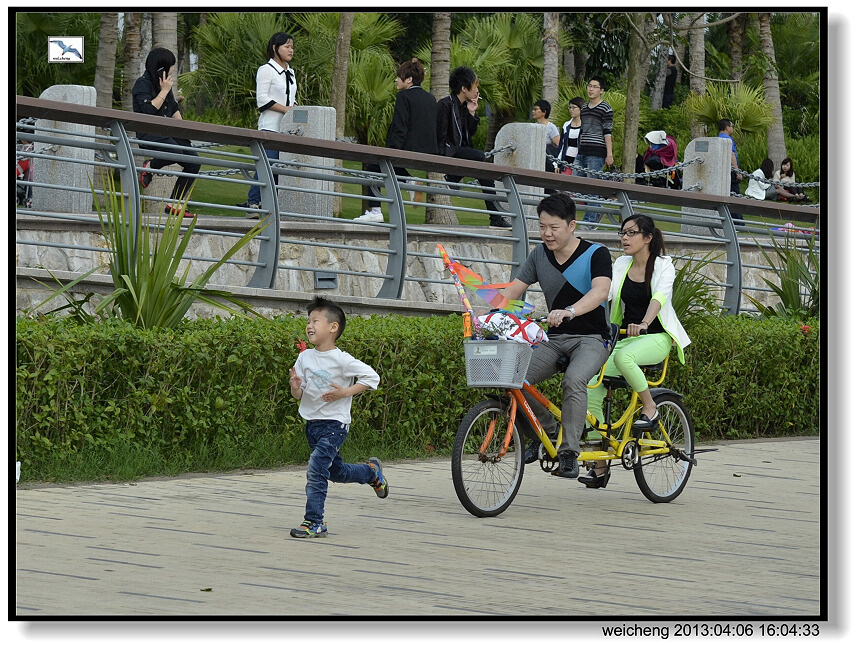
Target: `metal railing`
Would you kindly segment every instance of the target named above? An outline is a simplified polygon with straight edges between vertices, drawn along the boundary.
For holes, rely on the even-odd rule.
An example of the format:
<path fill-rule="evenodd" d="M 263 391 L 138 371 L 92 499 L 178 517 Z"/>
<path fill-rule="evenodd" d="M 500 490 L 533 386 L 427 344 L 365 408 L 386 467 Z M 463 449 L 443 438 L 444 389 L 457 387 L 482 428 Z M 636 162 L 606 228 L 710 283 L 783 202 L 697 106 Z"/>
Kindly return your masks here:
<path fill-rule="evenodd" d="M 781 222 L 797 222 L 818 243 L 820 208 L 776 202 L 772 203 L 579 177 L 348 143 L 165 118 L 18 96 L 16 102 L 19 123 L 15 137 L 44 145 L 42 149 L 18 153 L 21 157 L 107 168 L 118 174 L 127 206 L 136 224 L 148 202 L 151 206 L 162 198 L 141 193 L 138 180 L 145 158 L 201 163 L 217 169 L 193 175 L 164 167 L 158 174 L 193 177 L 197 180 L 188 209 L 216 207 L 225 216 L 201 219 L 194 233 L 238 238 L 249 224 L 241 215 L 258 213 L 270 223 L 257 239 L 256 260 L 228 262 L 254 268 L 246 286 L 269 289 L 292 274 L 312 271 L 378 282 L 377 298 L 401 299 L 407 282 L 447 282 L 440 271 L 440 279 L 410 273 L 410 259 L 437 258 L 434 253 L 407 247 L 408 241 L 419 236 L 498 243 L 501 239 L 510 245 L 510 260 L 485 257 L 457 257 L 460 261 L 496 265 L 513 275 L 538 241 L 535 208 L 547 191 L 565 190 L 577 200 L 589 202 L 584 208 L 602 215 L 589 234 L 600 242 L 603 233 L 616 233 L 623 218 L 640 211 L 681 231 L 663 230 L 668 240 L 724 250 L 726 256 L 713 262 L 725 268 L 725 278 L 713 283 L 724 291 L 723 309 L 734 314 L 750 309 L 743 304 L 742 292 L 764 289 L 745 284 L 742 251 L 769 246 L 774 238 L 795 237 L 800 229 L 788 230 Z M 341 219 L 282 207 L 303 195 L 344 200 L 374 200 L 387 205 L 388 220 L 380 223 Z M 364 270 L 281 262 L 281 247 L 286 244 L 361 252 L 377 258 L 378 267 Z M 512 225 L 509 229 L 406 223 L 406 207 L 427 206 L 461 215 L 489 215 L 488 202 L 495 204 L 500 215 Z M 255 184 L 261 190 L 261 210 L 197 199 L 215 192 L 215 186 L 246 189 Z M 395 174 L 394 167 L 496 181 L 496 190 L 420 177 L 418 187 Z M 388 237 L 385 245 L 321 242 L 308 239 L 315 228 L 361 231 L 372 237 Z M 95 215 L 65 213 L 47 209 L 18 207 L 17 216 L 60 220 L 99 222 Z M 200 142 L 190 148 L 144 142 L 128 134 L 138 130 Z M 90 188 L 65 184 L 56 179 L 52 182 L 18 181 L 19 185 L 34 190 L 64 192 L 90 192 Z M 403 197 L 403 190 L 457 199 L 454 205 L 432 205 Z M 271 164 L 263 147 L 299 157 L 293 161 Z M 343 167 L 335 162 L 378 163 L 379 172 Z M 311 225 L 285 237 L 282 230 L 296 221 Z M 35 118 L 75 125 L 68 127 L 39 127 Z M 71 158 L 63 150 L 92 151 L 92 158 Z M 80 134 L 80 125 L 98 127 L 109 133 Z M 214 262 L 219 258 L 188 255 L 193 262 Z M 731 210 L 763 221 L 732 219 Z M 237 146 L 251 150 L 247 153 L 225 150 L 217 146 Z M 19 246 L 41 242 L 18 238 Z M 511 147 L 504 142 L 497 141 L 502 151 Z M 300 182 L 320 182 L 311 187 Z"/>

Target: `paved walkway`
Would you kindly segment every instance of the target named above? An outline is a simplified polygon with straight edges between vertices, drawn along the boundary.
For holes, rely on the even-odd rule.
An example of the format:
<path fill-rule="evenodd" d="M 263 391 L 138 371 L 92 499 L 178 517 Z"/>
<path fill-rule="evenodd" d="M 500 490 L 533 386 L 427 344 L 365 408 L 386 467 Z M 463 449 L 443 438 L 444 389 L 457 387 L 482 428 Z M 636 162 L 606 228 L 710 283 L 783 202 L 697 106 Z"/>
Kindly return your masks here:
<path fill-rule="evenodd" d="M 608 489 L 594 490 L 544 474 L 536 464 L 528 466 L 520 493 L 510 508 L 498 518 L 477 519 L 464 510 L 455 496 L 448 461 L 393 463 L 385 467 L 392 495 L 380 501 L 368 486 L 332 484 L 327 508 L 328 538 L 292 540 L 287 531 L 301 522 L 304 504 L 304 469 L 187 477 L 134 483 L 31 488 L 16 490 L 16 615 L 21 618 L 77 616 L 351 616 L 454 617 L 564 615 L 572 618 L 713 616 L 812 617 L 820 613 L 820 532 L 819 443 L 817 439 L 714 444 L 718 451 L 702 453 L 685 492 L 672 504 L 650 504 L 638 490 L 632 474 L 616 467 Z"/>

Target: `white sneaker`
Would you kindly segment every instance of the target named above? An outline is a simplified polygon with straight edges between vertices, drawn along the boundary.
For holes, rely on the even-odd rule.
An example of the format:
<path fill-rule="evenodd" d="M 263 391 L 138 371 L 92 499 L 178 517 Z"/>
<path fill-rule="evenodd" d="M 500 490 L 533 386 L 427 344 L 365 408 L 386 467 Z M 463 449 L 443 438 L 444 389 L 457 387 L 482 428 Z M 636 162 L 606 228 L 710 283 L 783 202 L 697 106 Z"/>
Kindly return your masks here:
<path fill-rule="evenodd" d="M 371 222 L 384 222 L 383 214 L 380 212 L 366 211 L 363 215 L 358 217 L 354 219 L 354 221 Z"/>

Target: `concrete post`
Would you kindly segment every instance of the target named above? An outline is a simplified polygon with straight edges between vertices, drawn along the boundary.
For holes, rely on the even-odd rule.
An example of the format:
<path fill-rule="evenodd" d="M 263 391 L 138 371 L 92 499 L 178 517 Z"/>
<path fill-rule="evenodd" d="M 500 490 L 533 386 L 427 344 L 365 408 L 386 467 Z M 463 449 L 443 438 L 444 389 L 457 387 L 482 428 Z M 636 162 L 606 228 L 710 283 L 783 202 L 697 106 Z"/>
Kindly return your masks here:
<path fill-rule="evenodd" d="M 510 123 L 504 125 L 496 135 L 495 144 L 496 149 L 511 145 L 515 150 L 505 150 L 496 154 L 494 158 L 494 163 L 521 168 L 536 170 L 544 170 L 545 166 L 546 144 L 546 126 L 536 123 Z M 525 216 L 537 216 L 536 207 L 529 205 L 523 205 Z M 531 232 L 537 231 L 538 227 L 535 220 L 530 219 L 526 221 L 526 229 Z M 529 192 L 543 190 L 530 188 Z M 502 187 L 501 182 L 496 182 L 498 187 Z"/>
<path fill-rule="evenodd" d="M 92 195 L 90 191 L 90 179 L 95 177 L 95 166 L 77 163 L 40 159 L 33 159 L 34 181 L 62 187 L 68 186 L 85 189 L 87 192 L 74 192 L 61 189 L 53 190 L 36 186 L 33 191 L 33 209 L 39 211 L 78 213 L 92 213 Z M 70 85 L 56 85 L 45 90 L 38 98 L 96 107 L 96 89 L 90 86 Z M 94 150 L 85 148 L 36 142 L 33 150 L 37 153 L 94 162 Z M 49 128 L 65 130 L 75 134 L 56 135 L 65 138 L 93 141 L 96 127 L 72 123 L 38 119 L 35 128 Z"/>
<path fill-rule="evenodd" d="M 295 177 L 280 176 L 280 186 L 303 189 L 302 191 L 290 190 L 278 190 L 278 202 L 282 220 L 289 219 L 289 213 L 297 213 L 328 217 L 333 217 L 334 203 L 334 195 L 314 194 L 304 192 L 304 190 L 322 190 L 330 192 L 334 190 L 334 182 Z M 335 108 L 323 106 L 296 106 L 289 110 L 281 122 L 280 132 L 331 141 L 335 141 L 336 113 Z M 324 166 L 333 168 L 335 164 L 334 158 L 318 157 L 281 152 L 280 161 Z M 313 172 L 314 168 L 305 168 L 306 171 Z"/>
<path fill-rule="evenodd" d="M 704 157 L 704 163 L 685 166 L 683 174 L 683 189 L 708 194 L 728 196 L 730 192 L 731 156 L 731 144 L 728 139 L 717 137 L 705 137 L 692 140 L 685 148 L 683 160 L 688 161 L 697 157 Z M 703 214 L 710 216 L 718 216 L 717 211 L 683 207 L 682 211 L 688 216 Z M 686 233 L 703 234 L 710 234 L 709 230 L 686 224 L 682 224 L 681 230 Z"/>

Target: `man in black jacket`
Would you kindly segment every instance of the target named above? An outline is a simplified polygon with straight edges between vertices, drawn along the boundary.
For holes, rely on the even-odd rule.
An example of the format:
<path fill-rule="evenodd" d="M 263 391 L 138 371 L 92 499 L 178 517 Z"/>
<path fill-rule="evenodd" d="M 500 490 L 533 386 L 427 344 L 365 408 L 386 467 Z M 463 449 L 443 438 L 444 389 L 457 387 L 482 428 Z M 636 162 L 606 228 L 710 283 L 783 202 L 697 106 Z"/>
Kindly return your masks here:
<path fill-rule="evenodd" d="M 386 140 L 386 147 L 401 150 L 431 154 L 436 154 L 436 99 L 421 87 L 425 74 L 424 66 L 414 57 L 411 61 L 401 64 L 397 71 L 395 80 L 398 92 L 396 97 L 392 122 L 389 128 Z M 371 208 L 355 220 L 369 222 L 384 222 L 379 201 L 369 201 Z M 405 168 L 397 167 L 394 172 L 399 176 L 411 175 Z M 379 164 L 367 164 L 367 169 L 373 172 L 380 172 Z"/>
<path fill-rule="evenodd" d="M 436 113 L 436 130 L 438 146 L 438 154 L 456 158 L 477 161 L 485 161 L 484 154 L 472 147 L 472 136 L 477 129 L 480 119 L 476 114 L 478 106 L 478 80 L 474 70 L 465 66 L 454 69 L 449 79 L 450 95 L 438 101 Z M 490 226 L 510 228 L 510 224 L 498 213 L 499 209 L 494 201 L 485 200 L 486 207 L 490 212 Z M 477 178 L 481 185 L 492 190 L 496 186 L 490 179 Z M 462 177 L 447 175 L 446 180 L 454 183 L 461 181 Z"/>

